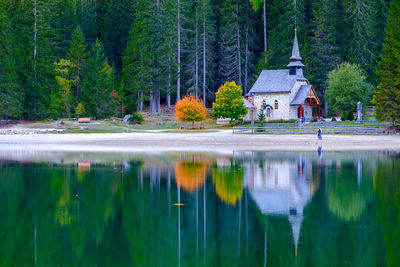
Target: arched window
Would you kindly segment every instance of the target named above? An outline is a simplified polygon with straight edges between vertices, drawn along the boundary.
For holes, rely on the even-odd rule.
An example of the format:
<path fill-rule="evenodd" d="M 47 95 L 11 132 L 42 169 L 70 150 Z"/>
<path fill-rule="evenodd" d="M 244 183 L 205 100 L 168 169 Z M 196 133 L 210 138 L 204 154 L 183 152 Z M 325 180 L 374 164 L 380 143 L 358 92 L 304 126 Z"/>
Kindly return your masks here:
<path fill-rule="evenodd" d="M 278 109 L 278 101 L 276 100 L 275 99 L 274 104 L 275 109 Z"/>

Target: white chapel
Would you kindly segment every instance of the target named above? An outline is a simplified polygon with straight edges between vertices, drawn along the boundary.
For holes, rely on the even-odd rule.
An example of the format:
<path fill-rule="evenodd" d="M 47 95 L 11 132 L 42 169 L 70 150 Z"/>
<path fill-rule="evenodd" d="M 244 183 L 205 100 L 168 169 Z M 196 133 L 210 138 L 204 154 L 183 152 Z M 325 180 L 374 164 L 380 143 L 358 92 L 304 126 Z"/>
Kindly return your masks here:
<path fill-rule="evenodd" d="M 312 119 L 312 106 L 318 106 L 318 119 L 320 119 L 320 107 L 321 103 L 313 87 L 310 83 L 303 75 L 303 65 L 299 50 L 297 35 L 295 34 L 292 52 L 290 59 L 290 63 L 287 65 L 288 69 L 270 70 L 263 70 L 255 83 L 245 98 L 246 102 L 251 103 L 254 108 L 250 110 L 249 119 L 257 119 L 258 113 L 263 111 L 267 120 L 276 120 L 281 119 L 285 120 L 301 118 L 303 115 L 308 122 Z"/>

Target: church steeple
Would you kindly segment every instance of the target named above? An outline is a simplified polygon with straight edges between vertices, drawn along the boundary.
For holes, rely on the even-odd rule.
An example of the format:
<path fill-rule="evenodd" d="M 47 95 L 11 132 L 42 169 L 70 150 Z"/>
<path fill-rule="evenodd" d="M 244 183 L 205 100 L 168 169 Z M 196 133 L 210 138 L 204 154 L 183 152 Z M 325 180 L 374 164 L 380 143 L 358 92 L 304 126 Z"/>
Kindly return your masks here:
<path fill-rule="evenodd" d="M 290 74 L 292 75 L 296 75 L 296 70 L 298 69 L 302 69 L 300 68 L 305 66 L 301 63 L 302 59 L 300 55 L 298 42 L 297 37 L 296 31 L 295 29 L 295 34 L 293 46 L 292 50 L 292 54 L 290 58 L 290 63 L 286 66 L 290 67 Z"/>

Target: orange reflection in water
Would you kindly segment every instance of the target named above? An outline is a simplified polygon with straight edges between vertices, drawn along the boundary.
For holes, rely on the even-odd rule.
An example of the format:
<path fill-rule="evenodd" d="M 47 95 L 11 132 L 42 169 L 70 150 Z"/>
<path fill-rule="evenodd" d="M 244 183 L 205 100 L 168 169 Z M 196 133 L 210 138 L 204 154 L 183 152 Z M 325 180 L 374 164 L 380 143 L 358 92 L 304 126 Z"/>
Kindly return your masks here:
<path fill-rule="evenodd" d="M 191 192 L 195 191 L 203 186 L 206 175 L 207 168 L 205 163 L 199 162 L 195 162 L 181 161 L 176 163 L 175 168 L 175 180 L 177 185 L 186 191 Z"/>

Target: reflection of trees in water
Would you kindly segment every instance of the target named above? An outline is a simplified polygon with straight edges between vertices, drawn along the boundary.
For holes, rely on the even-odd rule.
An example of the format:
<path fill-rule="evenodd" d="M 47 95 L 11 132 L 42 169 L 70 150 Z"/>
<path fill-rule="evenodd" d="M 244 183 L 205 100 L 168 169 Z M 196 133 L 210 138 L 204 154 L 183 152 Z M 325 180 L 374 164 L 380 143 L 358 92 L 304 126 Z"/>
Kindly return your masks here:
<path fill-rule="evenodd" d="M 175 164 L 175 180 L 178 186 L 185 190 L 189 192 L 193 192 L 197 189 L 199 189 L 203 186 L 206 174 L 207 168 L 205 163 L 200 162 L 196 162 L 180 161 Z"/>
<path fill-rule="evenodd" d="M 378 222 L 380 226 L 380 230 L 383 234 L 383 239 L 385 246 L 385 250 L 386 262 L 388 266 L 400 266 L 400 186 L 400 158 L 391 158 L 393 159 L 380 160 L 374 176 L 374 190 L 378 197 L 378 210 L 377 212 Z"/>
<path fill-rule="evenodd" d="M 339 218 L 347 221 L 356 220 L 361 216 L 372 196 L 372 190 L 368 181 L 364 181 L 358 184 L 356 170 L 353 163 L 342 164 L 341 169 L 332 169 L 328 175 L 327 186 L 327 190 L 328 206 L 329 210 Z"/>
<path fill-rule="evenodd" d="M 209 183 L 195 191 L 180 191 L 181 201 L 187 205 L 180 207 L 182 216 L 178 219 L 178 207 L 172 205 L 178 199 L 173 177 L 174 162 L 168 161 L 170 172 L 157 171 L 157 183 L 149 179 L 152 174 L 139 163 L 129 162 L 129 169 L 119 165 L 92 165 L 89 170 L 79 172 L 76 166 L 39 164 L 0 164 L 0 191 L 2 198 L 0 209 L 0 266 L 30 266 L 34 264 L 36 251 L 37 264 L 45 266 L 65 265 L 70 266 L 94 265 L 119 266 L 135 265 L 144 266 L 177 266 L 179 256 L 183 266 L 246 266 L 261 266 L 266 254 L 268 266 L 327 266 L 399 266 L 400 234 L 400 204 L 399 160 L 384 160 L 379 162 L 374 181 L 377 202 L 371 192 L 370 166 L 364 165 L 362 181 L 358 186 L 354 164 L 343 164 L 336 170 L 334 164 L 329 172 L 322 166 L 321 185 L 304 211 L 297 258 L 293 252 L 293 239 L 289 223 L 285 217 L 268 217 L 268 225 L 246 189 L 243 193 L 243 174 L 239 163 L 232 163 L 228 160 L 225 165 L 213 168 L 213 187 Z M 365 204 L 344 211 L 333 211 L 355 200 L 346 196 L 361 195 L 355 199 Z M 178 257 L 178 220 L 181 230 L 181 252 Z M 268 237 L 267 253 L 265 254 L 264 236 Z M 155 169 L 166 165 L 162 162 Z M 185 157 L 184 162 L 192 162 Z"/>
<path fill-rule="evenodd" d="M 357 181 L 357 175 L 354 164 L 341 162 L 341 164 L 332 164 L 329 168 L 322 168 L 322 177 L 321 184 L 313 198 L 304 211 L 305 217 L 303 223 L 299 242 L 298 261 L 298 266 L 336 266 L 340 267 L 345 266 L 384 266 L 384 248 L 382 241 L 379 227 L 376 216 L 377 209 L 372 190 L 372 185 L 371 172 L 364 171 L 371 166 L 364 166 L 362 181 L 359 188 Z M 361 205 L 355 208 L 351 207 L 346 207 L 348 201 L 354 201 L 354 199 L 347 197 L 353 193 L 361 195 L 361 199 L 357 200 L 364 203 L 364 208 L 360 209 Z M 342 196 L 341 193 L 346 201 L 336 200 Z M 348 186 L 349 188 L 345 190 L 342 186 Z M 330 203 L 332 197 L 337 199 Z M 339 211 L 342 207 L 346 211 Z"/>
<path fill-rule="evenodd" d="M 241 199 L 243 192 L 243 181 L 244 173 L 243 168 L 239 165 L 232 162 L 230 167 L 222 167 L 220 168 L 216 166 L 213 167 L 213 183 L 215 188 L 215 192 L 222 201 L 231 205 L 236 205 L 236 202 Z"/>

